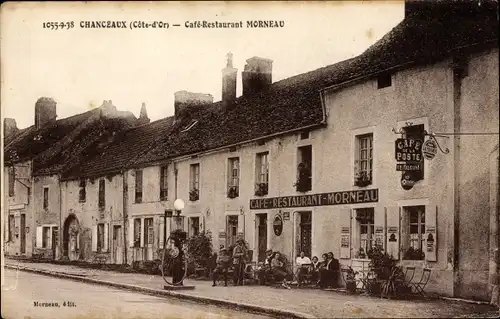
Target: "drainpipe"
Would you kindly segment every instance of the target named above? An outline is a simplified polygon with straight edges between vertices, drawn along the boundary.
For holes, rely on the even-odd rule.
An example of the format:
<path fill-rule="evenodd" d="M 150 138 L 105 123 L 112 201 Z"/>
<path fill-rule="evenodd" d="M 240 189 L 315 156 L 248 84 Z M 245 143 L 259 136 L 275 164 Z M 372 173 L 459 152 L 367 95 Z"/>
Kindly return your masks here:
<path fill-rule="evenodd" d="M 500 285 L 499 269 L 500 263 L 499 261 L 500 257 L 499 248 L 500 244 L 499 229 L 499 225 L 500 195 L 499 191 L 500 179 L 500 162 L 498 158 L 498 153 L 499 149 L 497 145 L 490 155 L 490 170 L 497 173 L 491 177 L 490 184 L 490 249 L 489 254 L 490 258 L 489 267 L 489 282 L 491 289 L 491 304 L 498 306 L 500 306 Z"/>
<path fill-rule="evenodd" d="M 173 166 L 175 179 L 175 193 L 174 191 L 175 199 L 174 199 L 175 201 L 178 197 L 177 198 L 178 192 L 178 171 L 177 167 L 176 162 L 173 162 Z"/>
<path fill-rule="evenodd" d="M 129 244 L 127 240 L 128 230 L 127 226 L 128 214 L 128 182 L 127 175 L 128 177 L 127 171 L 121 171 L 122 179 L 123 179 L 122 183 L 123 191 L 122 190 L 123 196 L 122 210 L 123 212 L 123 236 L 124 242 L 123 240 L 124 245 L 123 252 L 123 264 L 127 264 L 128 246 L 130 243 Z"/>
<path fill-rule="evenodd" d="M 63 244 L 63 240 L 61 240 L 61 235 L 63 231 L 62 226 L 63 226 L 62 217 L 63 204 L 62 197 L 62 193 L 63 193 L 62 189 L 61 174 L 58 174 L 58 178 L 59 188 L 60 192 L 59 193 L 60 199 L 59 197 L 60 205 L 60 217 L 58 233 L 59 254 L 58 259 L 60 259 L 62 250 L 61 249 Z M 54 255 L 54 259 L 56 259 L 55 257 Z"/>

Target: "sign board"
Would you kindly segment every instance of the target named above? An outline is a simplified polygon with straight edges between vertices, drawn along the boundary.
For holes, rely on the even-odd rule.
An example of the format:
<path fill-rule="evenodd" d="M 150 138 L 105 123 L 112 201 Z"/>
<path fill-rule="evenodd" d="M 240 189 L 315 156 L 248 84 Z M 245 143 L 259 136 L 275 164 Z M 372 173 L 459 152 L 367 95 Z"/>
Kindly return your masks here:
<path fill-rule="evenodd" d="M 219 238 L 226 238 L 226 232 L 219 232 Z"/>
<path fill-rule="evenodd" d="M 437 153 L 437 143 L 430 139 L 426 141 L 425 142 L 422 147 L 422 151 L 424 158 L 428 160 L 432 160 L 435 156 Z"/>
<path fill-rule="evenodd" d="M 422 159 L 422 147 L 423 141 L 419 139 L 406 138 L 408 139 L 398 138 L 400 139 L 396 139 L 395 146 L 395 157 L 396 161 L 401 162 L 420 162 Z"/>
<path fill-rule="evenodd" d="M 404 190 L 408 190 L 412 189 L 415 184 L 415 182 L 412 178 L 410 174 L 405 172 L 406 173 L 403 173 L 401 180 L 401 185 Z"/>
<path fill-rule="evenodd" d="M 290 212 L 283 212 L 283 219 L 286 220 L 290 220 Z"/>
<path fill-rule="evenodd" d="M 367 190 L 346 191 L 327 193 L 316 194 L 297 196 L 291 196 L 268 198 L 250 199 L 250 209 L 272 209 L 285 208 L 308 207 L 332 205 L 338 205 L 353 204 L 378 202 L 378 189 L 371 189 Z"/>
<path fill-rule="evenodd" d="M 422 167 L 420 163 L 416 164 L 410 163 L 400 163 L 396 164 L 396 171 L 421 171 Z"/>
<path fill-rule="evenodd" d="M 282 234 L 283 228 L 283 221 L 280 215 L 276 215 L 273 222 L 273 229 L 276 236 L 280 236 Z"/>
<path fill-rule="evenodd" d="M 341 248 L 349 248 L 350 246 L 350 228 L 348 227 L 342 227 L 341 230 Z"/>

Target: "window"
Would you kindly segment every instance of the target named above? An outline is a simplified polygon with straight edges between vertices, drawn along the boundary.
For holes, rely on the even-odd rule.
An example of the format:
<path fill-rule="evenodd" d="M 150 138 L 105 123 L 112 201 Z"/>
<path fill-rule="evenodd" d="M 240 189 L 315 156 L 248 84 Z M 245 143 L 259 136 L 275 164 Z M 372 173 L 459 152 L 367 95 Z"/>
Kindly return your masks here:
<path fill-rule="evenodd" d="M 227 194 L 228 198 L 235 198 L 239 196 L 239 158 L 235 157 L 237 158 L 230 158 L 228 162 L 228 192 Z"/>
<path fill-rule="evenodd" d="M 375 246 L 374 225 L 374 208 L 364 208 L 362 209 L 356 209 L 356 219 L 358 227 L 359 233 L 359 240 L 360 246 L 358 250 L 358 254 L 357 258 L 367 258 L 367 253 Z"/>
<path fill-rule="evenodd" d="M 81 202 L 85 202 L 86 200 L 86 180 L 82 179 L 79 183 L 79 201 Z"/>
<path fill-rule="evenodd" d="M 103 250 L 104 250 L 104 241 L 105 243 L 104 234 L 104 224 L 100 223 L 102 224 L 98 224 L 97 230 L 98 234 L 97 239 L 97 251 L 100 252 Z"/>
<path fill-rule="evenodd" d="M 199 184 L 200 172 L 200 168 L 199 164 L 191 164 L 190 167 L 190 190 L 189 197 L 190 201 L 195 201 L 199 199 Z"/>
<path fill-rule="evenodd" d="M 238 216 L 236 215 L 230 215 L 226 217 L 226 226 L 227 238 L 226 247 L 236 244 L 238 227 Z"/>
<path fill-rule="evenodd" d="M 200 218 L 198 217 L 190 217 L 189 220 L 189 236 L 197 236 L 200 232 Z"/>
<path fill-rule="evenodd" d="M 144 232 L 144 242 L 148 245 L 152 245 L 153 243 L 154 236 L 153 223 L 153 218 L 145 218 L 144 221 L 145 225 Z"/>
<path fill-rule="evenodd" d="M 8 241 L 12 241 L 14 240 L 15 224 L 15 216 L 13 215 L 9 215 L 9 226 Z"/>
<path fill-rule="evenodd" d="M 11 197 L 15 195 L 15 168 L 13 167 L 9 167 L 8 172 L 8 176 L 9 186 L 8 184 L 9 190 L 9 196 Z"/>
<path fill-rule="evenodd" d="M 264 152 L 262 153 L 258 153 L 256 159 L 256 178 L 257 182 L 255 194 L 257 196 L 263 196 L 268 194 L 269 178 L 269 165 L 268 160 L 269 152 Z"/>
<path fill-rule="evenodd" d="M 373 172 L 373 134 L 356 135 L 355 177 L 355 185 L 359 187 L 364 187 L 372 184 Z"/>
<path fill-rule="evenodd" d="M 141 170 L 136 170 L 135 173 L 135 203 L 140 203 L 142 202 L 142 198 L 143 180 L 143 171 Z"/>
<path fill-rule="evenodd" d="M 106 180 L 102 179 L 100 180 L 99 181 L 98 200 L 98 206 L 100 209 L 104 209 L 105 207 L 105 181 Z"/>
<path fill-rule="evenodd" d="M 48 209 L 49 203 L 49 189 L 48 187 L 44 187 L 43 190 L 43 209 L 46 210 Z"/>
<path fill-rule="evenodd" d="M 168 167 L 166 166 L 162 166 L 160 169 L 160 200 L 163 201 L 167 200 L 168 198 L 168 172 Z"/>
<path fill-rule="evenodd" d="M 385 73 L 380 75 L 377 77 L 377 89 L 381 89 L 383 88 L 390 87 L 392 84 L 392 75 L 389 73 Z"/>
<path fill-rule="evenodd" d="M 42 248 L 49 248 L 50 242 L 50 227 L 43 227 L 42 240 Z"/>
<path fill-rule="evenodd" d="M 139 218 L 135 219 L 134 220 L 134 247 L 141 247 L 141 219 Z"/>
<path fill-rule="evenodd" d="M 425 223 L 425 206 L 412 206 L 403 208 L 403 225 L 404 229 L 403 234 L 407 235 L 403 239 L 403 246 L 404 254 L 403 259 L 414 260 L 419 260 L 424 259 Z"/>
<path fill-rule="evenodd" d="M 411 125 L 403 127 L 403 131 L 405 132 L 404 137 L 405 138 L 409 139 L 410 138 L 414 139 L 418 139 L 424 142 L 425 138 L 425 128 L 424 124 L 420 124 L 418 125 Z M 424 179 L 424 160 L 422 156 L 420 163 L 420 170 L 417 171 L 403 172 L 410 175 L 412 180 L 416 182 Z"/>
<path fill-rule="evenodd" d="M 298 147 L 298 160 L 297 175 L 296 190 L 300 192 L 304 192 L 312 190 L 312 146 L 310 145 L 308 146 Z"/>

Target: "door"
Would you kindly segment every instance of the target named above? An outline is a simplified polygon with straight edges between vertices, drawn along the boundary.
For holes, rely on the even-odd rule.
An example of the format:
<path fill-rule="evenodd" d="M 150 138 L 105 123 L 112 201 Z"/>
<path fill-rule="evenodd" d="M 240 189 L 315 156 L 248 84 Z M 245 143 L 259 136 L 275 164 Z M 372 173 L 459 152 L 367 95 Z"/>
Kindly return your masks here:
<path fill-rule="evenodd" d="M 57 237 L 58 239 L 58 228 L 56 227 L 52 227 L 51 248 L 52 246 L 52 257 L 55 261 L 56 257 L 57 259 L 56 252 L 58 242 Z"/>
<path fill-rule="evenodd" d="M 122 230 L 120 225 L 114 225 L 113 228 L 113 259 L 114 263 L 118 264 L 122 264 L 123 262 L 123 239 Z"/>
<path fill-rule="evenodd" d="M 296 252 L 297 256 L 301 252 L 305 252 L 303 253 L 311 259 L 312 237 L 312 212 L 300 212 L 299 236 L 299 240 L 298 251 Z"/>
<path fill-rule="evenodd" d="M 26 250 L 26 228 L 25 230 L 26 224 L 26 216 L 25 214 L 21 214 L 20 225 L 20 252 L 21 254 L 25 254 Z"/>
<path fill-rule="evenodd" d="M 265 260 L 265 253 L 267 249 L 267 214 L 257 214 L 258 222 L 258 227 L 257 231 L 258 235 L 258 261 L 260 262 Z"/>

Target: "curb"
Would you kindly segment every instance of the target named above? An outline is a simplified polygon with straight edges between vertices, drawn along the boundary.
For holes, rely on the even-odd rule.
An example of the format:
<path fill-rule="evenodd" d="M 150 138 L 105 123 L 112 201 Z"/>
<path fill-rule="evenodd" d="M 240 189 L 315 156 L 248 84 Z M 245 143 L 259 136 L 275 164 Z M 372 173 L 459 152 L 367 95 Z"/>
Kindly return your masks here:
<path fill-rule="evenodd" d="M 201 296 L 195 296 L 171 291 L 148 288 L 135 285 L 125 284 L 114 282 L 95 279 L 91 278 L 51 271 L 31 268 L 22 266 L 6 265 L 3 266 L 7 269 L 23 271 L 55 277 L 68 279 L 81 282 L 97 284 L 127 290 L 143 293 L 156 296 L 170 297 L 178 299 L 187 300 L 208 304 L 229 307 L 255 313 L 271 315 L 280 318 L 291 318 L 310 319 L 317 318 L 314 316 L 309 314 L 290 311 L 238 302 Z"/>

